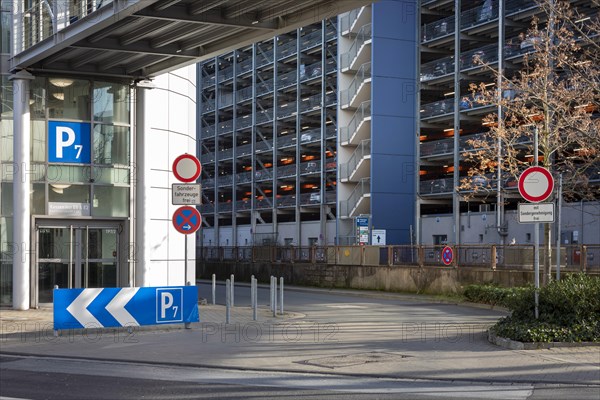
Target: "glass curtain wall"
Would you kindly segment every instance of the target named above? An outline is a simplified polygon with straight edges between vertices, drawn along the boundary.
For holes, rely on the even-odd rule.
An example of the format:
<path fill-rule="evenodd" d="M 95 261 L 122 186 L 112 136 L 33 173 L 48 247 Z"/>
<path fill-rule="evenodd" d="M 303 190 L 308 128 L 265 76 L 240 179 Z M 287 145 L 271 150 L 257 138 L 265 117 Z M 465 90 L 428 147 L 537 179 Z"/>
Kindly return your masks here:
<path fill-rule="evenodd" d="M 31 142 L 31 214 L 70 217 L 89 216 L 99 218 L 125 218 L 129 217 L 130 153 L 130 90 L 127 84 L 55 77 L 36 77 L 30 84 Z M 12 260 L 14 249 L 11 245 L 13 200 L 12 196 L 13 146 L 12 84 L 6 75 L 2 75 L 2 99 L 0 111 L 0 164 L 2 173 L 0 177 L 0 241 L 2 260 L 0 275 L 0 304 L 10 304 L 12 295 Z M 54 127 L 60 124 L 81 127 L 83 157 L 74 160 L 56 160 L 56 141 L 69 142 L 64 138 L 58 138 Z"/>

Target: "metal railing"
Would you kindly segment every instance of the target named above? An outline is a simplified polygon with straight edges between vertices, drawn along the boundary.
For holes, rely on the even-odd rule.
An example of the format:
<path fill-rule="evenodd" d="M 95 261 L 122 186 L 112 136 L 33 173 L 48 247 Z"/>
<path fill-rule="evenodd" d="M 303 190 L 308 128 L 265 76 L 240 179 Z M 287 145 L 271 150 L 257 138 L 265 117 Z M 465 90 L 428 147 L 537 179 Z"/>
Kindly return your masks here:
<path fill-rule="evenodd" d="M 358 17 L 360 13 L 364 7 L 360 8 L 354 9 L 345 14 L 341 16 L 340 21 L 340 31 L 343 33 L 347 32 Z"/>
<path fill-rule="evenodd" d="M 534 245 L 483 245 L 467 244 L 456 246 L 450 246 L 453 250 L 453 259 L 450 265 L 445 265 L 441 255 L 444 245 L 412 245 L 369 246 L 361 245 L 326 246 L 282 246 L 198 247 L 196 253 L 198 261 L 229 262 L 258 262 L 305 263 L 336 265 L 377 266 L 403 266 L 414 267 L 482 269 L 491 271 L 502 270 L 534 271 Z M 600 274 L 600 244 L 589 244 L 587 245 L 566 245 L 561 247 L 561 271 L 570 272 L 583 272 Z M 553 251 L 551 259 L 552 272 L 556 267 L 555 252 Z M 540 265 L 544 264 L 544 256 L 540 253 Z"/>
<path fill-rule="evenodd" d="M 362 102 L 355 112 L 352 118 L 347 126 L 340 128 L 340 140 L 343 142 L 350 142 L 351 138 L 355 133 L 362 122 L 371 117 L 371 100 L 366 101 Z"/>
<path fill-rule="evenodd" d="M 340 91 L 340 102 L 343 107 L 348 106 L 363 84 L 367 80 L 371 78 L 371 62 L 367 62 L 360 66 L 358 70 L 350 84 L 347 89 Z"/>
<path fill-rule="evenodd" d="M 371 25 L 370 23 L 365 25 L 360 28 L 354 41 L 349 49 L 346 53 L 341 54 L 340 59 L 341 69 L 343 70 L 349 68 L 355 60 L 364 44 L 370 40 L 372 35 Z"/>
<path fill-rule="evenodd" d="M 461 12 L 461 30 L 470 28 L 487 23 L 498 18 L 498 9 L 497 4 L 490 1 L 486 1 L 480 6 Z M 424 25 L 421 27 L 421 37 L 423 42 L 429 41 L 453 34 L 455 31 L 455 16 L 449 16 Z M 505 6 L 506 16 L 510 16 L 524 11 L 537 6 L 535 0 L 508 0 Z"/>
<path fill-rule="evenodd" d="M 340 179 L 345 180 L 349 179 L 352 174 L 356 169 L 360 162 L 371 155 L 371 142 L 370 138 L 365 140 L 361 141 L 359 145 L 353 153 L 350 158 L 348 162 L 340 165 Z"/>
<path fill-rule="evenodd" d="M 58 2 L 46 0 L 37 0 L 30 3 L 32 5 L 20 15 L 23 32 L 22 41 L 17 49 L 15 49 L 15 54 L 23 51 L 50 37 L 55 33 L 74 23 L 99 9 L 112 3 L 112 0 L 96 0 L 76 2 Z"/>
<path fill-rule="evenodd" d="M 351 213 L 363 196 L 370 193 L 370 178 L 363 178 L 355 187 L 350 195 L 347 200 L 340 202 L 340 216 L 345 217 L 350 217 Z"/>

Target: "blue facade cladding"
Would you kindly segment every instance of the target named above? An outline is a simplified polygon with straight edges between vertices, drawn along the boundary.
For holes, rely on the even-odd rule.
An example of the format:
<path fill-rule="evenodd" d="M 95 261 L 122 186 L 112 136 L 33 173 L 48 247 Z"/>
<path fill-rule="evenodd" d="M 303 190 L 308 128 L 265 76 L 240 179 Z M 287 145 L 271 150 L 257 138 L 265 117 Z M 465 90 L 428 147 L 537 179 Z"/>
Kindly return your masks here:
<path fill-rule="evenodd" d="M 385 229 L 387 244 L 397 244 L 410 243 L 410 226 L 415 224 L 415 179 L 417 174 L 415 157 L 416 133 L 417 65 L 417 0 L 407 1 L 386 0 L 374 3 L 372 10 L 372 80 L 371 85 L 372 113 L 371 128 L 372 132 L 371 153 L 371 204 L 372 226 L 376 229 Z"/>

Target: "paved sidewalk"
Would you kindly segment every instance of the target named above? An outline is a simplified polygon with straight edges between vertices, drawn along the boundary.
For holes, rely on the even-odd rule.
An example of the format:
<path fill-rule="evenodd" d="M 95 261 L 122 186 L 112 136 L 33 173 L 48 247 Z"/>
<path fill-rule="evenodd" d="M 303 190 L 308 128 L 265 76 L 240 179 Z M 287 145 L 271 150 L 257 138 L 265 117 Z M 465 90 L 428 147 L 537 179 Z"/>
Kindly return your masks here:
<path fill-rule="evenodd" d="M 0 352 L 48 356 L 73 357 L 178 365 L 255 370 L 362 375 L 386 377 L 496 382 L 600 385 L 600 347 L 579 347 L 521 351 L 504 349 L 488 343 L 485 331 L 497 313 L 480 309 L 479 315 L 490 315 L 485 318 L 475 316 L 454 322 L 450 320 L 426 324 L 405 323 L 398 319 L 360 320 L 329 324 L 326 313 L 289 313 L 274 318 L 267 306 L 260 309 L 258 321 L 252 321 L 252 310 L 246 306 L 234 307 L 231 313 L 231 324 L 225 324 L 225 307 L 218 305 L 200 305 L 200 323 L 192 324 L 192 329 L 184 329 L 182 325 L 139 328 L 130 333 L 122 329 L 109 329 L 91 332 L 63 332 L 62 336 L 54 337 L 52 329 L 52 310 L 48 308 L 25 311 L 0 309 Z M 416 313 L 431 311 L 431 297 L 407 306 Z M 329 313 L 344 313 L 345 308 L 329 308 Z M 328 290 L 306 289 L 315 293 L 328 294 Z M 455 305 L 440 305 L 438 309 L 444 310 Z M 395 306 L 385 305 L 393 314 Z M 378 294 L 368 294 L 375 299 Z M 361 307 L 360 302 L 351 307 Z"/>

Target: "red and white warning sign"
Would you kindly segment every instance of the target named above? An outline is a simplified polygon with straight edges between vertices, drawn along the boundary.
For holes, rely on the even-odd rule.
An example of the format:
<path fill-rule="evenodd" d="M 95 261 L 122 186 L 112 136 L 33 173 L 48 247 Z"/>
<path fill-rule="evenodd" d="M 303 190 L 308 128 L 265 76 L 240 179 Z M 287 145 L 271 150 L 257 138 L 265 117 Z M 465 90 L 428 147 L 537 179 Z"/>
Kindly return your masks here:
<path fill-rule="evenodd" d="M 184 154 L 179 156 L 174 160 L 172 169 L 174 175 L 179 181 L 187 183 L 193 182 L 197 180 L 200 175 L 202 168 L 199 160 L 194 155 L 188 154 Z"/>
<path fill-rule="evenodd" d="M 553 190 L 554 186 L 554 180 L 550 172 L 545 168 L 537 166 L 533 166 L 526 169 L 519 177 L 518 186 L 519 192 L 524 199 L 530 202 L 534 202 L 535 203 L 543 201 L 549 197 Z"/>

